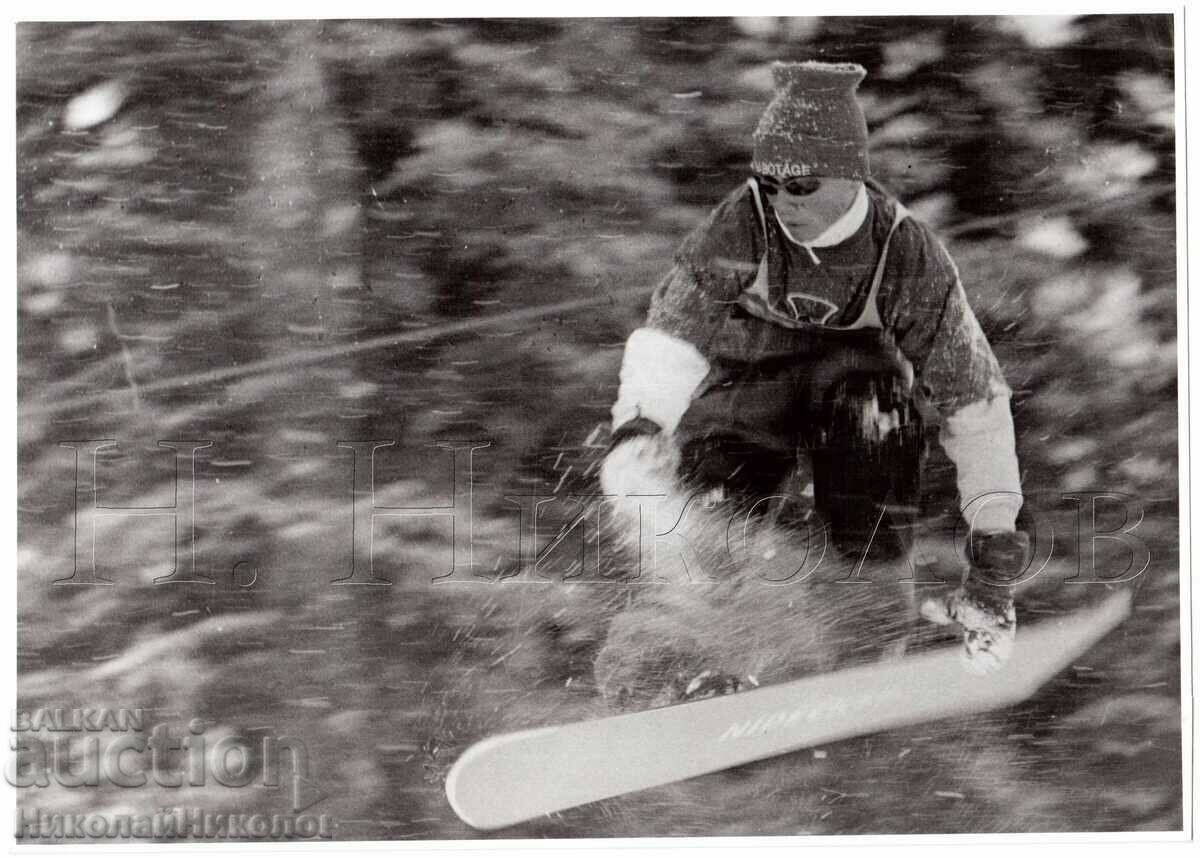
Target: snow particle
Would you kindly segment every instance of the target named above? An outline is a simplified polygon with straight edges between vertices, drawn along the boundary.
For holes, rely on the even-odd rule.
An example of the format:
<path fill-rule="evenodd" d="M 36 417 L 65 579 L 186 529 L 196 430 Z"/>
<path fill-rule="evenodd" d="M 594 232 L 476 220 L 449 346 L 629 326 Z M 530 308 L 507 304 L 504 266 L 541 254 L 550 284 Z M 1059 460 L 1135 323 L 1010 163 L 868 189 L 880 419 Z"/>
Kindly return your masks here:
<path fill-rule="evenodd" d="M 1077 256 L 1087 249 L 1088 243 L 1077 230 L 1069 217 L 1061 216 L 1041 220 L 1023 225 L 1017 242 L 1023 247 L 1054 258 L 1067 259 Z"/>
<path fill-rule="evenodd" d="M 1016 15 L 1004 17 L 1002 24 L 1003 28 L 1019 35 L 1030 46 L 1036 48 L 1053 48 L 1062 46 L 1078 38 L 1082 32 L 1074 24 L 1076 16 L 1070 15 Z"/>
<path fill-rule="evenodd" d="M 68 130 L 80 131 L 96 126 L 112 118 L 123 104 L 127 96 L 126 88 L 120 81 L 110 80 L 97 85 L 77 95 L 68 102 L 64 112 L 63 123 Z"/>
<path fill-rule="evenodd" d="M 66 353 L 73 355 L 78 355 L 96 349 L 98 341 L 98 332 L 92 324 L 82 324 L 67 329 L 59 336 L 59 344 Z"/>
<path fill-rule="evenodd" d="M 75 262 L 71 254 L 59 251 L 55 251 L 36 255 L 22 266 L 21 275 L 25 285 L 60 286 L 67 285 L 75 273 Z"/>

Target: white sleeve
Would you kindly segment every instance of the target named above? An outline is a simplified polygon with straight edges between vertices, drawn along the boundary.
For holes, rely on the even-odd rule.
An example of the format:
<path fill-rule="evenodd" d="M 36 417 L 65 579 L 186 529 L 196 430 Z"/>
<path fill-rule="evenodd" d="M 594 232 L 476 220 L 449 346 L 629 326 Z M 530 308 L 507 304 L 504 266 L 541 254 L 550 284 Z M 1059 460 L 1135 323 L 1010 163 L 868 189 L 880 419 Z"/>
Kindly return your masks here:
<path fill-rule="evenodd" d="M 964 406 L 946 419 L 941 434 L 941 445 L 957 470 L 957 483 L 966 518 L 972 531 L 1007 531 L 1015 529 L 1016 517 L 1023 502 L 1018 464 L 1015 449 L 1015 435 L 1010 409 L 1010 397 L 1005 393 Z"/>
<path fill-rule="evenodd" d="M 672 433 L 690 404 L 693 395 L 709 371 L 709 363 L 693 344 L 657 329 L 644 327 L 635 330 L 626 343 L 620 375 L 620 384 L 617 402 L 611 410 L 614 428 L 639 416 L 653 421 Z"/>

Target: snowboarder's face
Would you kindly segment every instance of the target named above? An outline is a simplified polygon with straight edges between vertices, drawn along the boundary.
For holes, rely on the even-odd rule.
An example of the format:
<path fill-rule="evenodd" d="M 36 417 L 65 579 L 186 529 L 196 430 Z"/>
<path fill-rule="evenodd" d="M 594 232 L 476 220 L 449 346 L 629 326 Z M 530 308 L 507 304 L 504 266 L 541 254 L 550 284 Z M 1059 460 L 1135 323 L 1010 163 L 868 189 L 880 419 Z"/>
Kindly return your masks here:
<path fill-rule="evenodd" d="M 851 208 L 861 183 L 852 179 L 817 177 L 802 177 L 785 181 L 759 176 L 759 185 L 767 195 L 772 206 L 797 241 L 809 241 L 818 237 Z"/>

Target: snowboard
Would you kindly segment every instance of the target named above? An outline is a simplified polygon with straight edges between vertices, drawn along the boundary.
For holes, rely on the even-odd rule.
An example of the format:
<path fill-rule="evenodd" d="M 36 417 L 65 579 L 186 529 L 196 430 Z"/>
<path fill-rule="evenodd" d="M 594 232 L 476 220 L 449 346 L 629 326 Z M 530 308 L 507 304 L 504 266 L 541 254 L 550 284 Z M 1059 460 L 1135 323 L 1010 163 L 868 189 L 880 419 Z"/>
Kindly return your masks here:
<path fill-rule="evenodd" d="M 449 770 L 444 788 L 451 807 L 466 824 L 481 830 L 497 829 L 569 808 L 686 779 L 808 747 L 919 723 L 987 711 L 1019 703 L 1072 663 L 1124 620 L 1131 610 L 1132 594 L 1120 591 L 1097 605 L 1020 629 L 1011 659 L 997 671 L 980 677 L 964 668 L 958 646 L 803 678 L 758 689 L 661 708 L 498 735 L 471 745 Z"/>

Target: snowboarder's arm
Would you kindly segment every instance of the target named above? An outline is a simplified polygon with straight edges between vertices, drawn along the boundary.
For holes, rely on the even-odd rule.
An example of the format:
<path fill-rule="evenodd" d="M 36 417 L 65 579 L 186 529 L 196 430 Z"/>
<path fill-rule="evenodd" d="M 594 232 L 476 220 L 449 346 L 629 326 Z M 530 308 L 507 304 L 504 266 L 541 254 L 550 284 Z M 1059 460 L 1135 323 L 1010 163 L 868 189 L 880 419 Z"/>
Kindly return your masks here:
<path fill-rule="evenodd" d="M 627 342 L 621 368 L 619 398 L 612 411 L 614 428 L 640 417 L 655 422 L 669 433 L 673 431 L 710 368 L 705 351 L 728 317 L 729 306 L 752 281 L 760 248 L 756 217 L 744 186 L 729 195 L 679 247 L 671 270 L 655 290 L 645 325 L 634 332 Z"/>
<path fill-rule="evenodd" d="M 908 233 L 901 292 L 896 302 L 897 340 L 944 419 L 940 444 L 956 467 L 958 489 L 973 532 L 1012 532 L 1022 501 L 1021 489 L 1010 403 L 1011 394 L 995 356 L 967 300 L 957 270 L 947 251 L 925 228 L 915 224 Z"/>
<path fill-rule="evenodd" d="M 996 358 L 966 298 L 956 267 L 944 248 L 925 228 L 919 227 L 911 259 L 919 264 L 905 272 L 910 277 L 902 281 L 908 292 L 898 304 L 897 342 L 913 362 L 922 381 L 944 418 L 940 437 L 943 448 L 957 469 L 958 487 L 971 533 L 967 554 L 968 565 L 961 585 L 948 594 L 929 599 L 922 607 L 922 615 L 937 623 L 956 623 L 962 630 L 963 656 L 971 670 L 984 674 L 1000 668 L 1014 652 L 1017 622 L 1011 585 L 1028 563 L 1029 537 L 1015 528 L 1022 498 L 1008 388 Z"/>

